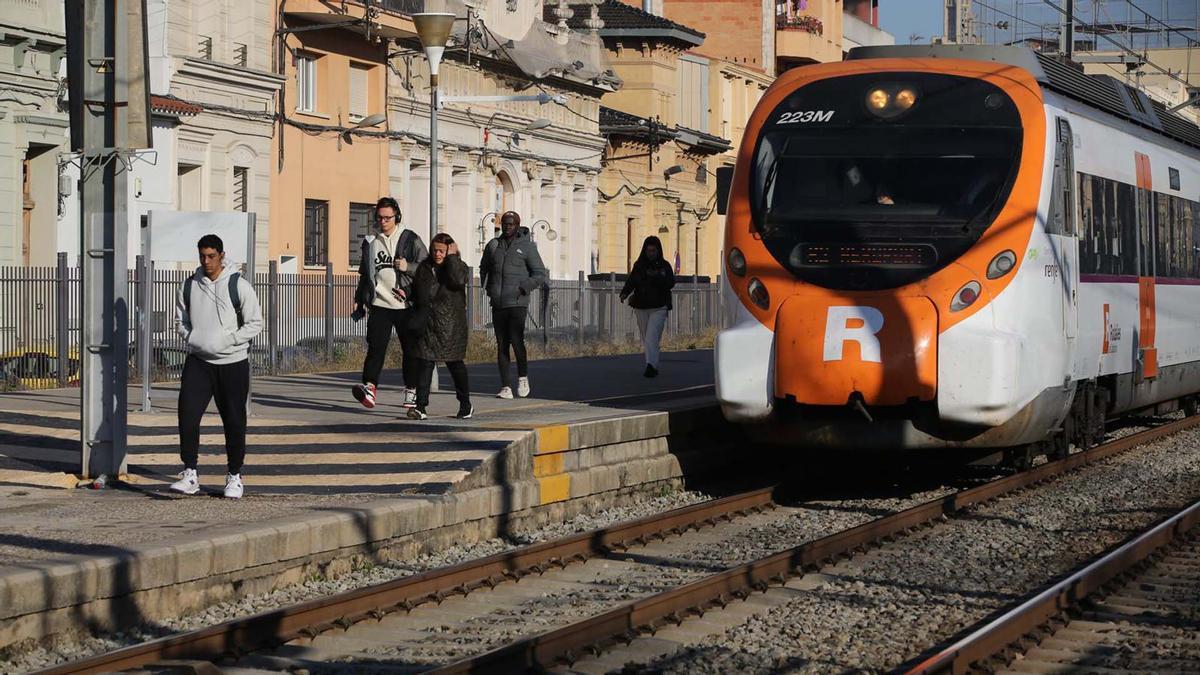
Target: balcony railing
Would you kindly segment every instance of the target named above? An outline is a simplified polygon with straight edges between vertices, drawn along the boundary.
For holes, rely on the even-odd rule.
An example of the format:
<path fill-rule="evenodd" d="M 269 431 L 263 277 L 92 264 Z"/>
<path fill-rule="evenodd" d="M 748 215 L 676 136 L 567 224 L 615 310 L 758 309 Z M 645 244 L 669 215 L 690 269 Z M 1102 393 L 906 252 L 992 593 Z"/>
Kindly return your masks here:
<path fill-rule="evenodd" d="M 808 15 L 795 15 L 789 16 L 787 13 L 777 12 L 777 19 L 776 24 L 777 30 L 793 30 L 804 31 L 816 35 L 823 35 L 823 24 L 821 20 L 814 16 Z M 781 8 L 789 5 L 780 5 Z"/>

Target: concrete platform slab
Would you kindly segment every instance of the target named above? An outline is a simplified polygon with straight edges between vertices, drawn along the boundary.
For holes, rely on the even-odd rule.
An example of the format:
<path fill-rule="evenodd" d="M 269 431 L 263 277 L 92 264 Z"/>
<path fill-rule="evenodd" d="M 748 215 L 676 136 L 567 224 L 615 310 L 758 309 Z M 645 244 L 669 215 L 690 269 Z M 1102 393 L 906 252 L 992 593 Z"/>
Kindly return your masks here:
<path fill-rule="evenodd" d="M 640 355 L 531 362 L 532 398 L 511 400 L 493 398 L 499 382 L 493 365 L 471 366 L 475 419 L 462 421 L 450 417 L 457 404 L 451 391 L 434 394 L 429 421 L 407 421 L 398 405 L 398 373 L 384 373 L 380 408 L 364 411 L 349 394 L 357 372 L 255 379 L 243 500 L 220 499 L 224 471 L 223 434 L 214 410 L 204 419 L 200 468 L 204 493 L 190 498 L 165 490 L 180 469 L 172 386 L 154 387 L 155 413 L 130 412 L 129 481 L 113 490 L 73 490 L 79 444 L 78 389 L 0 394 L 0 624 L 0 648 L 23 639 L 42 639 L 80 628 L 103 629 L 199 609 L 209 603 L 290 583 L 316 571 L 333 573 L 339 560 L 357 556 L 380 560 L 400 558 L 447 543 L 502 534 L 522 518 L 559 518 L 584 498 L 619 494 L 639 486 L 681 479 L 683 462 L 666 442 L 669 435 L 708 435 L 720 421 L 712 400 L 710 352 L 698 351 L 664 355 L 659 379 L 643 379 Z"/>

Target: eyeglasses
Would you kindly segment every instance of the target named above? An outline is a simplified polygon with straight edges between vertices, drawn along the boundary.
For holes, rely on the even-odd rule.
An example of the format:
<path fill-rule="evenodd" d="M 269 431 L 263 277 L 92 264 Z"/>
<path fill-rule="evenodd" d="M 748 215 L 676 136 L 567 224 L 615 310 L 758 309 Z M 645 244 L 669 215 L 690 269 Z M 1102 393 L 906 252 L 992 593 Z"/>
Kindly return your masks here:
<path fill-rule="evenodd" d="M 395 215 L 387 215 L 377 214 L 376 217 L 377 220 L 386 221 L 395 219 Z"/>

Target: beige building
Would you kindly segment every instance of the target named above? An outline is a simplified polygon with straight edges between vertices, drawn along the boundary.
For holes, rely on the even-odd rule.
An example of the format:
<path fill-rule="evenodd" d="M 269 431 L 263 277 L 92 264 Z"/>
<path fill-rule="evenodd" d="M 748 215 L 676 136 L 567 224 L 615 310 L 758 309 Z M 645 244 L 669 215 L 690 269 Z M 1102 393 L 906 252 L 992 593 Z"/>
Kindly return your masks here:
<path fill-rule="evenodd" d="M 291 33 L 284 37 L 284 124 L 276 142 L 284 158 L 274 172 L 273 215 L 279 224 L 272 236 L 271 256 L 294 270 L 349 272 L 358 266 L 358 242 L 372 230 L 371 207 L 378 196 L 391 194 L 402 204 L 403 224 L 429 239 L 429 180 L 438 182 L 438 228 L 454 236 L 467 263 L 475 267 L 502 211 L 517 210 L 533 234 L 553 278 L 571 278 L 594 269 L 596 186 L 604 144 L 598 130 L 599 97 L 619 84 L 604 65 L 599 39 L 585 26 L 578 32 L 559 25 L 553 8 L 544 21 L 541 0 L 496 0 L 467 4 L 445 0 L 433 8 L 460 16 L 439 73 L 442 106 L 438 115 L 437 172 L 431 176 L 428 67 L 407 12 L 426 8 L 423 3 L 385 3 L 369 22 L 352 26 L 328 26 L 364 15 L 361 3 L 330 5 L 313 0 L 289 0 L 283 7 L 284 23 Z M 349 128 L 378 112 L 386 114 L 386 120 L 366 128 Z M 541 94 L 559 98 L 559 103 L 503 99 Z M 584 7 L 582 21 L 592 18 Z"/>
<path fill-rule="evenodd" d="M 59 160 L 69 147 L 68 114 L 58 108 L 65 75 L 65 38 L 62 0 L 34 0 L 0 5 L 0 87 L 4 90 L 0 100 L 0 265 L 54 265 L 57 249 L 56 222 L 60 211 Z"/>
<path fill-rule="evenodd" d="M 265 0 L 147 0 L 147 45 L 150 74 L 153 148 L 139 153 L 131 163 L 128 183 L 129 265 L 140 251 L 140 219 L 149 210 L 216 211 L 243 211 L 256 213 L 256 258 L 260 269 L 265 269 L 271 230 L 270 187 L 275 101 L 283 79 L 271 72 L 271 38 L 274 28 L 273 4 Z M 56 250 L 67 252 L 73 262 L 78 255 L 79 207 L 76 194 L 65 202 L 58 223 Z M 73 185 L 79 176 L 76 163 L 67 163 L 63 171 Z"/>

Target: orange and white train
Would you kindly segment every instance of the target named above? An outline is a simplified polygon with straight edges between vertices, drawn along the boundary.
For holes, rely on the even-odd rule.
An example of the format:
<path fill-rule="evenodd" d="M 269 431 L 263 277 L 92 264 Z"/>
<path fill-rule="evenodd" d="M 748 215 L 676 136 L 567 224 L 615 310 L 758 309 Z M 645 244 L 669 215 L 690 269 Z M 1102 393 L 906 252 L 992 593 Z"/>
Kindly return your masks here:
<path fill-rule="evenodd" d="M 855 49 L 847 61 L 788 70 L 764 95 L 747 126 L 728 190 L 722 297 L 723 324 L 715 348 L 717 395 L 725 415 L 766 439 L 797 446 L 845 448 L 1016 448 L 1059 456 L 1070 443 L 1088 446 L 1102 433 L 1105 420 L 1137 410 L 1194 409 L 1200 386 L 1200 128 L 1114 78 L 1086 75 L 1075 65 L 1019 47 L 916 46 Z"/>

